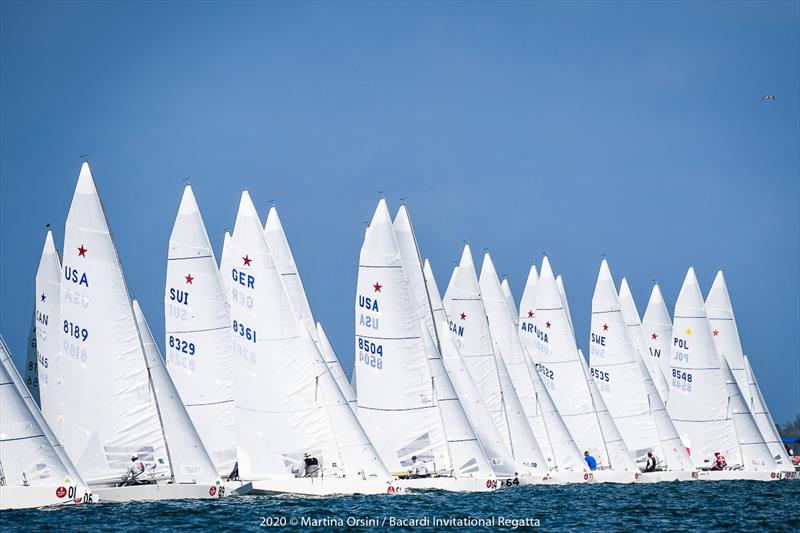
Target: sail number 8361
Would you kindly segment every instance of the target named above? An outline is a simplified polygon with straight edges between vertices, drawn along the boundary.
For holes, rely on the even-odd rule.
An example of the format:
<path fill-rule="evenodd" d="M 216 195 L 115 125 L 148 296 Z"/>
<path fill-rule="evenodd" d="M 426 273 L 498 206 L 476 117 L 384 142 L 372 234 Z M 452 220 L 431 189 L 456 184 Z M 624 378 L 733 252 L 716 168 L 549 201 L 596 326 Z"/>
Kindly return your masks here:
<path fill-rule="evenodd" d="M 234 319 L 232 325 L 234 331 L 244 338 L 249 341 L 256 342 L 257 338 L 256 330 L 248 327 Z"/>

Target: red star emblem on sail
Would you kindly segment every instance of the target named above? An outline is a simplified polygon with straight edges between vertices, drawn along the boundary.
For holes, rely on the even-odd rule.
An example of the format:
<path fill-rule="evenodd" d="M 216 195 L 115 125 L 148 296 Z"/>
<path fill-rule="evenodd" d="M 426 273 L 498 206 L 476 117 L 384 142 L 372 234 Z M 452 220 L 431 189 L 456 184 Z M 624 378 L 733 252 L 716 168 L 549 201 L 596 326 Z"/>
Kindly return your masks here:
<path fill-rule="evenodd" d="M 655 332 L 651 334 L 651 338 L 654 340 L 657 340 L 658 336 Z"/>
<path fill-rule="evenodd" d="M 534 312 L 531 310 L 529 310 L 528 313 L 528 318 L 532 318 L 534 316 Z"/>
<path fill-rule="evenodd" d="M 79 256 L 82 257 L 86 257 L 86 255 L 85 255 L 88 250 L 82 244 L 78 249 Z"/>
<path fill-rule="evenodd" d="M 192 274 L 188 274 L 185 278 L 187 284 L 192 284 L 194 278 L 190 275 Z"/>
<path fill-rule="evenodd" d="M 608 331 L 609 326 L 606 324 L 605 324 L 601 327 L 603 327 L 603 331 Z"/>
<path fill-rule="evenodd" d="M 466 319 L 466 315 L 463 311 L 460 315 L 460 317 L 462 321 Z"/>
<path fill-rule="evenodd" d="M 719 335 L 719 331 L 715 329 L 712 333 L 715 337 Z"/>
<path fill-rule="evenodd" d="M 382 286 L 379 282 L 377 282 L 373 285 L 374 291 L 375 292 L 381 292 Z"/>
<path fill-rule="evenodd" d="M 548 320 L 546 323 L 546 328 L 551 328 L 551 324 Z"/>
<path fill-rule="evenodd" d="M 242 258 L 245 266 L 251 266 L 251 263 L 252 259 L 248 257 L 250 256 L 248 255 L 247 255 Z"/>

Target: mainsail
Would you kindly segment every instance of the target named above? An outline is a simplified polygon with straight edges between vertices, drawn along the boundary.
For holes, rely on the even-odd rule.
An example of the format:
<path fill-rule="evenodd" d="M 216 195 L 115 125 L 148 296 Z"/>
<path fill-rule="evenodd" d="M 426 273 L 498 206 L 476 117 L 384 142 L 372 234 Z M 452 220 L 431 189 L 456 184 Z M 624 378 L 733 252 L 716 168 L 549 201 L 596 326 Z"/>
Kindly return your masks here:
<path fill-rule="evenodd" d="M 48 230 L 45 241 L 36 276 L 35 330 L 36 328 L 35 349 L 37 354 L 39 405 L 52 430 L 59 439 L 63 439 L 62 396 L 62 370 L 61 336 L 63 329 L 60 319 L 59 293 L 62 272 L 61 263 L 53 240 L 52 231 Z"/>
<path fill-rule="evenodd" d="M 165 294 L 164 298 L 166 366 L 193 422 L 220 475 L 230 474 L 236 460 L 236 432 L 234 402 L 233 359 L 233 345 L 230 332 L 230 309 L 223 284 L 201 214 L 191 187 L 186 185 L 170 239 Z M 247 298 L 243 291 L 232 288 L 229 298 Z"/>
<path fill-rule="evenodd" d="M 647 345 L 649 355 L 653 363 L 653 369 L 660 369 L 669 386 L 671 370 L 672 322 L 670 315 L 658 284 L 654 284 L 649 301 L 642 320 L 642 325 Z"/>

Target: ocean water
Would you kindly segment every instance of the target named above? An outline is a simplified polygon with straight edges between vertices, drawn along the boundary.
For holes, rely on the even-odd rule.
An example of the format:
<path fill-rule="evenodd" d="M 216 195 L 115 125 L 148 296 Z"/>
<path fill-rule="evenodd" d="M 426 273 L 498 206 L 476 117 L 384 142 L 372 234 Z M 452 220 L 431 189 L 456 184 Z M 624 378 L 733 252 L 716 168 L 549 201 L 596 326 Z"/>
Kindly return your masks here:
<path fill-rule="evenodd" d="M 488 493 L 459 494 L 437 491 L 401 496 L 358 496 L 331 498 L 315 498 L 248 496 L 206 501 L 179 501 L 117 504 L 110 503 L 47 509 L 0 512 L 0 532 L 5 533 L 43 531 L 124 532 L 233 531 L 328 531 L 339 528 L 336 520 L 341 520 L 344 530 L 367 531 L 379 528 L 402 531 L 427 530 L 504 531 L 521 530 L 564 531 L 589 530 L 618 531 L 779 531 L 800 532 L 800 480 L 765 483 L 748 481 L 673 483 L 638 485 L 579 485 L 542 487 L 530 486 Z M 435 524 L 433 520 L 467 520 L 469 525 L 458 527 Z"/>

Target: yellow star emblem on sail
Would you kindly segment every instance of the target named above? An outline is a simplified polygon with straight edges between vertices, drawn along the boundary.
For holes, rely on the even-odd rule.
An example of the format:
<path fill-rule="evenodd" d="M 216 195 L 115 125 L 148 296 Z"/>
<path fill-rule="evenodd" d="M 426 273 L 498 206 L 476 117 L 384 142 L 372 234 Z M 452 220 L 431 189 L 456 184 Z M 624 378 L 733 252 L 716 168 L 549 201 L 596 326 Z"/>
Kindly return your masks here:
<path fill-rule="evenodd" d="M 686 330 L 686 334 L 688 335 L 692 335 L 692 330 L 691 328 L 687 328 Z"/>

